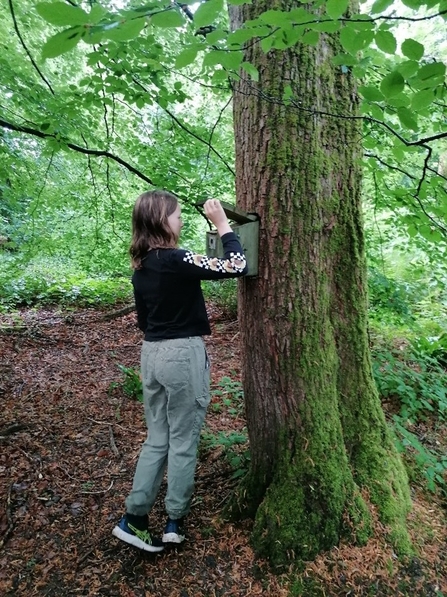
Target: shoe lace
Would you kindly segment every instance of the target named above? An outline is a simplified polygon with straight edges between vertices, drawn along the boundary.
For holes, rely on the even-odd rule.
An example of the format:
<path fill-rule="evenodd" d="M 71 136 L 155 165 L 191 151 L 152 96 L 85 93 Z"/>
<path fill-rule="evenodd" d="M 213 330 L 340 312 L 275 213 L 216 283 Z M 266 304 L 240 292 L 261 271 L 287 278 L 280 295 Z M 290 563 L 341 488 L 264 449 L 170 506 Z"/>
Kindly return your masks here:
<path fill-rule="evenodd" d="M 148 530 L 141 530 L 128 523 L 128 526 L 131 531 L 142 541 L 149 545 L 152 545 L 152 539 L 150 534 Z"/>

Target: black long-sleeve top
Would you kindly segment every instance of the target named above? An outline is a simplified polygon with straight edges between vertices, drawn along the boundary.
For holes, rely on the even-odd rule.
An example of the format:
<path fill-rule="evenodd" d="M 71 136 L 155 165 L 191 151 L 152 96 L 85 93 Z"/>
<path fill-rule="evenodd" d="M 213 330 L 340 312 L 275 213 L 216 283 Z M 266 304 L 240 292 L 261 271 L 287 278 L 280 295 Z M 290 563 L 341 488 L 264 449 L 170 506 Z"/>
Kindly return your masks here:
<path fill-rule="evenodd" d="M 224 252 L 224 259 L 211 258 L 182 249 L 157 249 L 149 251 L 142 261 L 142 267 L 134 272 L 132 279 L 139 327 L 145 334 L 144 339 L 148 341 L 206 335 L 211 333 L 200 281 L 238 277 L 247 274 L 246 260 L 238 238 L 232 231 L 221 236 Z"/>

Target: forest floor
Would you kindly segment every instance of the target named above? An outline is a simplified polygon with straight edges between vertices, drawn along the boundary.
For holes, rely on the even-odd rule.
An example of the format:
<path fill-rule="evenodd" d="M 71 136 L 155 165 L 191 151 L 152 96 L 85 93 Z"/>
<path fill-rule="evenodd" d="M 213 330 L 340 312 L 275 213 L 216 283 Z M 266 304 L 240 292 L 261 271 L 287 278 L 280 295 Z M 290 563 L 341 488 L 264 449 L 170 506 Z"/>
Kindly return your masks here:
<path fill-rule="evenodd" d="M 275 576 L 264 561 L 257 560 L 250 546 L 250 523 L 236 524 L 223 520 L 221 513 L 236 483 L 222 443 L 208 441 L 206 449 L 200 449 L 193 506 L 188 521 L 188 540 L 181 546 L 156 555 L 141 552 L 117 540 L 110 533 L 123 511 L 123 500 L 129 491 L 139 449 L 146 435 L 141 403 L 126 396 L 122 386 L 123 374 L 118 365 L 138 368 L 141 339 L 133 313 L 109 320 L 98 310 L 63 311 L 56 309 L 23 310 L 18 317 L 0 315 L 0 430 L 0 596 L 33 596 L 212 597 L 360 596 L 447 596 L 447 529 L 445 503 L 416 486 L 412 487 L 414 502 L 409 524 L 416 550 L 415 556 L 400 562 L 386 541 L 385 530 L 377 523 L 375 536 L 364 548 L 341 544 L 307 565 L 298 577 L 291 569 Z M 213 334 L 207 343 L 212 362 L 213 390 L 224 376 L 238 382 L 240 367 L 237 323 L 210 306 Z M 208 437 L 223 438 L 222 432 L 242 435 L 245 423 L 242 412 L 232 400 L 215 394 L 205 423 Z M 162 493 L 150 517 L 150 526 L 161 533 L 165 519 Z"/>

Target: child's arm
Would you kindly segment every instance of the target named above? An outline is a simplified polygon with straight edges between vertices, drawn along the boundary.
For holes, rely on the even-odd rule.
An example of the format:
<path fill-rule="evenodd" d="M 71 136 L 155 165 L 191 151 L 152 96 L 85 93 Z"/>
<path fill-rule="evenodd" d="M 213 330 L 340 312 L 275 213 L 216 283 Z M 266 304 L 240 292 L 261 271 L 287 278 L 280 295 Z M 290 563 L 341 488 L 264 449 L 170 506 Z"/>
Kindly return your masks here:
<path fill-rule="evenodd" d="M 237 277 L 245 275 L 248 269 L 243 249 L 235 233 L 231 231 L 225 234 L 221 238 L 224 250 L 224 258 L 215 258 L 200 254 L 195 253 L 191 251 L 179 250 L 175 251 L 174 257 L 177 263 L 179 273 L 202 279 L 216 279 Z"/>
<path fill-rule="evenodd" d="M 202 279 L 217 279 L 237 277 L 245 275 L 248 269 L 243 249 L 236 235 L 232 230 L 229 224 L 228 219 L 219 200 L 213 199 L 205 201 L 204 210 L 207 216 L 215 226 L 223 244 L 224 257 L 220 258 L 213 258 L 198 254 L 191 251 L 179 250 L 174 251 L 173 256 L 179 273 L 186 276 L 190 276 Z"/>

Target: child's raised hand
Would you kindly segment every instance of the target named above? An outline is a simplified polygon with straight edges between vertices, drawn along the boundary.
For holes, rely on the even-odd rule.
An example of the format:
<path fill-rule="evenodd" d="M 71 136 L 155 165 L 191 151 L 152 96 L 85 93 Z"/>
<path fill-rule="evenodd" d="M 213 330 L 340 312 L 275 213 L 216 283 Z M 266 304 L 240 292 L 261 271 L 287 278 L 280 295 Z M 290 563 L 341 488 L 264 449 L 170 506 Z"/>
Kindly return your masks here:
<path fill-rule="evenodd" d="M 219 200 L 217 199 L 208 199 L 204 205 L 204 210 L 206 215 L 209 219 L 216 227 L 217 229 L 221 226 L 228 223 L 227 217 Z"/>

